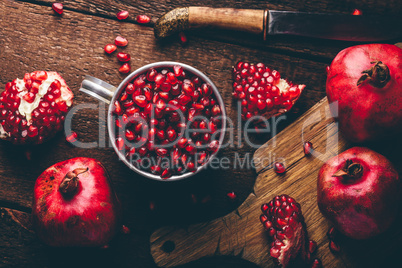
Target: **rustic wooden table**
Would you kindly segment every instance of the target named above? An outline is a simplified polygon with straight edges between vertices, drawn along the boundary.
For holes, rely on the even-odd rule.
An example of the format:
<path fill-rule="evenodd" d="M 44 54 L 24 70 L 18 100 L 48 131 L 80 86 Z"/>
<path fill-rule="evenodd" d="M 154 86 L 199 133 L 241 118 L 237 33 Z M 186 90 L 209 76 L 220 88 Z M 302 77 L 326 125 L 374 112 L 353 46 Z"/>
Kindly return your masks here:
<path fill-rule="evenodd" d="M 170 1 L 140 0 L 136 1 L 74 0 L 64 1 L 64 15 L 58 16 L 51 10 L 51 0 L 30 0 L 20 1 L 0 0 L 0 59 L 1 65 L 0 88 L 17 77 L 23 78 L 24 73 L 36 70 L 53 70 L 62 74 L 75 95 L 75 104 L 92 103 L 96 106 L 98 102 L 78 91 L 84 75 L 92 75 L 117 86 L 125 76 L 118 73 L 119 65 L 114 55 L 110 57 L 104 54 L 103 47 L 118 35 L 126 36 L 130 43 L 124 50 L 132 55 L 131 65 L 133 70 L 149 63 L 166 60 L 178 61 L 191 65 L 207 74 L 219 89 L 224 99 L 228 115 L 238 127 L 236 106 L 231 97 L 231 66 L 239 60 L 265 63 L 280 71 L 282 76 L 307 86 L 301 98 L 287 118 L 278 125 L 280 131 L 325 96 L 325 68 L 339 51 L 356 43 L 291 37 L 273 37 L 264 43 L 257 37 L 246 34 L 207 30 L 188 32 L 189 44 L 181 47 L 176 36 L 159 43 L 155 41 L 152 27 L 135 24 L 134 17 L 139 14 L 146 14 L 155 19 L 167 11 L 177 7 L 195 5 L 218 7 L 269 9 L 300 11 L 350 13 L 356 8 L 360 9 L 366 14 L 402 14 L 402 5 L 401 1 L 359 0 L 293 1 L 289 0 L 257 1 L 253 0 L 237 1 L 228 0 L 184 1 Z M 256 176 L 252 169 L 207 170 L 188 180 L 172 183 L 160 183 L 148 180 L 134 173 L 119 160 L 111 147 L 85 149 L 77 148 L 66 142 L 64 132 L 43 145 L 32 147 L 17 147 L 4 142 L 0 143 L 0 207 L 29 213 L 34 183 L 39 174 L 52 164 L 66 159 L 80 156 L 93 157 L 101 161 L 109 171 L 124 209 L 124 224 L 130 228 L 131 234 L 118 236 L 108 250 L 62 250 L 46 247 L 37 240 L 34 234 L 14 222 L 3 208 L 1 212 L 0 229 L 0 266 L 50 267 L 55 266 L 88 266 L 109 267 L 113 265 L 137 267 L 155 267 L 149 248 L 149 236 L 156 228 L 170 224 L 183 224 L 199 222 L 225 215 L 236 208 L 251 192 Z M 98 122 L 99 113 L 96 108 L 77 111 L 73 119 L 73 128 L 81 141 L 97 141 L 106 131 L 104 122 Z M 217 257 L 192 262 L 184 267 L 255 267 L 255 265 L 235 257 Z M 219 154 L 234 159 L 236 154 L 243 158 L 252 156 L 255 150 L 243 142 L 241 146 L 223 149 Z M 123 22 L 116 19 L 116 12 L 127 9 L 130 13 L 129 19 Z M 270 134 L 251 136 L 255 143 L 262 144 L 269 140 Z M 234 191 L 238 200 L 232 203 L 225 194 Z M 154 209 L 150 210 L 150 204 L 154 204 Z M 388 43 L 394 43 L 399 40 L 392 40 Z"/>

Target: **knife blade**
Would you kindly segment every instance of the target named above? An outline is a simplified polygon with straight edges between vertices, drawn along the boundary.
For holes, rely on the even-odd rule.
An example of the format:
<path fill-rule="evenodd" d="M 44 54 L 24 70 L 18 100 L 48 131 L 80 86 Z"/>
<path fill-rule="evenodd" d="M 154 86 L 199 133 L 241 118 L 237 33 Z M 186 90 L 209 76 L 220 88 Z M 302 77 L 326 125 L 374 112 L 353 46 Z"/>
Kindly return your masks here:
<path fill-rule="evenodd" d="M 154 26 L 154 34 L 157 39 L 161 39 L 178 32 L 194 28 L 213 27 L 224 29 L 248 32 L 262 35 L 265 40 L 268 35 L 293 35 L 317 38 L 351 41 L 378 41 L 394 39 L 401 36 L 402 30 L 402 20 L 396 17 L 384 16 L 375 16 L 315 13 L 288 11 L 264 10 L 198 7 L 187 7 L 183 8 L 177 8 L 167 13 L 157 20 Z"/>
<path fill-rule="evenodd" d="M 400 36 L 401 33 L 400 20 L 398 28 L 398 22 L 395 18 L 380 16 L 374 16 L 335 14 L 311 13 L 282 11 L 268 10 L 268 18 L 267 35 L 295 35 L 316 38 L 350 41 L 377 41 L 394 39 Z"/>

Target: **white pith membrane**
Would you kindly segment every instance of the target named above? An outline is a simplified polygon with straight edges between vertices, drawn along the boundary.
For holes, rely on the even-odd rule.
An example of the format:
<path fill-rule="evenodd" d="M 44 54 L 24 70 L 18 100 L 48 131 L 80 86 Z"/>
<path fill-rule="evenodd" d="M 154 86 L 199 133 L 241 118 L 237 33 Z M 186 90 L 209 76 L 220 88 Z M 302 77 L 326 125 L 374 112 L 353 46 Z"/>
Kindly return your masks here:
<path fill-rule="evenodd" d="M 285 268 L 289 262 L 293 259 L 297 257 L 297 256 L 302 249 L 303 251 L 303 247 L 302 243 L 304 243 L 305 237 L 304 233 L 303 232 L 303 227 L 301 223 L 298 223 L 297 227 L 298 228 L 294 229 L 294 233 L 292 237 L 290 238 L 287 237 L 281 242 L 285 245 L 281 247 L 280 251 L 281 253 L 279 257 L 278 256 L 278 261 L 284 265 Z M 291 245 L 292 252 L 289 252 L 290 248 L 289 248 Z M 298 254 L 294 254 L 295 251 Z M 288 255 L 291 254 L 293 255 Z"/>
<path fill-rule="evenodd" d="M 32 125 L 32 112 L 39 106 L 41 99 L 48 91 L 51 84 L 57 79 L 61 84 L 61 89 L 60 87 L 61 94 L 60 98 L 64 101 L 69 108 L 72 104 L 72 95 L 69 90 L 64 81 L 57 73 L 53 72 L 47 72 L 48 78 L 42 82 L 36 95 L 34 101 L 30 103 L 24 100 L 23 96 L 30 91 L 25 87 L 25 82 L 21 79 L 16 78 L 16 84 L 19 94 L 20 100 L 20 104 L 18 110 L 21 115 L 26 117 L 28 125 Z"/>

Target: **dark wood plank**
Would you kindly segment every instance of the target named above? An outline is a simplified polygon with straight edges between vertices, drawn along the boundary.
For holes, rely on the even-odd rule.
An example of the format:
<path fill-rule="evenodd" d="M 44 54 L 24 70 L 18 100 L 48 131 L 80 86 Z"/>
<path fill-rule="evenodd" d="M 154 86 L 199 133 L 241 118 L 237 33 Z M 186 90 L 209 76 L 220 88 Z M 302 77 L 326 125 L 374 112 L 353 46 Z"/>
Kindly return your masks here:
<path fill-rule="evenodd" d="M 356 8 L 361 9 L 365 14 L 398 15 L 402 12 L 402 6 L 399 1 L 395 0 L 391 1 L 369 0 L 357 1 L 338 1 L 334 0 L 320 1 L 310 1 L 306 0 L 300 1 L 293 1 L 289 0 L 283 1 L 261 1 L 251 0 L 241 1 L 225 0 L 217 1 L 209 0 L 200 2 L 195 0 L 185 1 L 184 0 L 163 2 L 137 1 L 133 2 L 129 1 L 120 1 L 114 2 L 103 0 L 93 0 L 89 1 L 77 0 L 64 1 L 64 5 L 66 9 L 74 10 L 80 12 L 116 19 L 115 14 L 121 10 L 128 10 L 130 13 L 129 21 L 133 23 L 136 15 L 145 13 L 150 16 L 155 20 L 168 11 L 178 7 L 203 5 L 201 6 L 258 9 L 265 9 L 299 11 L 312 12 L 344 13 L 349 14 Z M 267 42 L 263 43 L 261 37 L 256 37 L 252 35 L 235 33 L 231 32 L 203 30 L 204 31 L 195 31 L 190 33 L 191 38 L 206 40 L 215 40 L 257 48 L 262 50 L 267 49 L 279 53 L 284 53 L 290 55 L 296 54 L 300 57 L 313 57 L 317 60 L 329 63 L 336 54 L 341 50 L 357 43 L 325 40 L 312 40 L 307 38 L 276 36 L 278 37 L 270 37 Z M 40 1 L 28 0 L 30 2 L 48 5 L 50 6 L 53 1 L 49 0 Z M 391 39 L 390 43 L 395 42 Z"/>

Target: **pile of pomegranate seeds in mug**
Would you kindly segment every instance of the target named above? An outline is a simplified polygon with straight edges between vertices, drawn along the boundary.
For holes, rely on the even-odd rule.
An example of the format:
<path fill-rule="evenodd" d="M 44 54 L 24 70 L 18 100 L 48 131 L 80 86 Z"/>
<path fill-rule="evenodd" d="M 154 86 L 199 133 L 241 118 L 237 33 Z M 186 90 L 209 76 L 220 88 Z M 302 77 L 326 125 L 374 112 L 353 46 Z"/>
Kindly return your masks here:
<path fill-rule="evenodd" d="M 153 68 L 135 78 L 127 84 L 125 89 L 114 103 L 115 140 L 117 148 L 125 155 L 127 160 L 139 169 L 167 178 L 190 171 L 195 172 L 197 168 L 206 163 L 211 156 L 219 147 L 220 128 L 222 123 L 222 112 L 211 86 L 197 76 L 177 65 L 169 68 Z"/>

